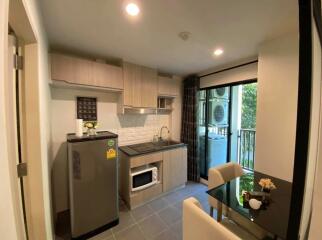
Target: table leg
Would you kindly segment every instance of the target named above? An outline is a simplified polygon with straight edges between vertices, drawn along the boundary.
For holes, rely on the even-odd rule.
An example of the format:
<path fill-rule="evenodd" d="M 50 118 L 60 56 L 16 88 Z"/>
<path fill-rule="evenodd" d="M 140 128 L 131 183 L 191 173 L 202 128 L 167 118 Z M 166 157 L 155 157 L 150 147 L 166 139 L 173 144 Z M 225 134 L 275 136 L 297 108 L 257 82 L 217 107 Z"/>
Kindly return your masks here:
<path fill-rule="evenodd" d="M 221 202 L 217 202 L 217 221 L 220 222 L 222 221 L 222 203 Z"/>

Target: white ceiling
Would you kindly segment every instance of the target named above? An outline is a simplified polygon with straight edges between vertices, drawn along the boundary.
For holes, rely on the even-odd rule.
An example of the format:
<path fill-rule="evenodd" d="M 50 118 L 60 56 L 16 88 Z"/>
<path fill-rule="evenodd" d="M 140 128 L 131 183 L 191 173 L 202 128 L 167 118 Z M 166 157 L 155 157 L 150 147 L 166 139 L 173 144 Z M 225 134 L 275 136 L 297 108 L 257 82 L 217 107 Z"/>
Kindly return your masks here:
<path fill-rule="evenodd" d="M 124 5 L 128 2 L 119 0 L 39 0 L 50 44 L 53 49 L 66 49 L 75 53 L 81 53 L 99 57 L 110 57 L 121 58 L 127 61 L 155 68 L 165 72 L 183 75 L 199 72 L 209 68 L 223 65 L 241 59 L 252 57 L 257 55 L 259 43 L 275 37 L 284 33 L 297 30 L 298 20 L 297 0 L 145 0 L 131 1 L 137 2 L 142 12 L 135 18 L 127 16 L 124 12 Z M 189 41 L 182 41 L 177 34 L 182 31 L 192 32 Z M 216 47 L 224 48 L 224 55 L 215 58 L 212 53 Z"/>

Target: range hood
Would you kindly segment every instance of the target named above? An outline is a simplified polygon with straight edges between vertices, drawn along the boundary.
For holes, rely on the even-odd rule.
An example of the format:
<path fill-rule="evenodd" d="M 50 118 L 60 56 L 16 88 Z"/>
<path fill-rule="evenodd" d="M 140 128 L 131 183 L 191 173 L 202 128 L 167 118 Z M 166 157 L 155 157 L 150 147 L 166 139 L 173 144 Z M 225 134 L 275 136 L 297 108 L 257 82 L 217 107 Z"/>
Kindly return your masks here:
<path fill-rule="evenodd" d="M 151 114 L 155 114 L 157 113 L 157 109 L 155 108 L 145 108 L 129 107 L 124 107 L 123 110 L 123 114 L 144 114 L 146 115 Z"/>
<path fill-rule="evenodd" d="M 123 114 L 136 114 L 147 115 L 160 114 L 158 115 L 165 114 L 170 114 L 172 111 L 172 109 L 158 108 L 146 108 L 128 107 L 124 107 L 122 113 Z"/>

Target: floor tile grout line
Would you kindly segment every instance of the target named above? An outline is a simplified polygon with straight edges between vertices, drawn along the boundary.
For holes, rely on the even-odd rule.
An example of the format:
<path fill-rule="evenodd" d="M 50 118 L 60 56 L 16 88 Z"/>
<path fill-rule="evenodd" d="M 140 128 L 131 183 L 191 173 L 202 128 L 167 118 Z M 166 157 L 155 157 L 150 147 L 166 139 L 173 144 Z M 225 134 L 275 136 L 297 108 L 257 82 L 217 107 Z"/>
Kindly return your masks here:
<path fill-rule="evenodd" d="M 148 240 L 148 239 L 145 235 L 139 224 L 137 224 L 138 227 L 140 231 L 146 240 Z"/>
<path fill-rule="evenodd" d="M 156 215 L 161 221 L 165 226 L 165 229 L 159 233 L 151 237 L 152 238 L 156 237 L 164 231 L 171 228 L 170 227 L 164 220 L 163 220 L 159 214 L 161 211 L 167 208 L 173 206 L 169 204 L 165 207 L 159 211 L 155 211 L 150 205 L 149 207 L 151 211 L 152 209 L 152 214 L 147 216 L 146 216 L 138 221 L 139 220 L 136 220 L 132 214 L 133 213 L 130 213 L 134 221 L 136 225 L 137 223 L 138 227 L 146 239 L 146 237 L 140 225 L 140 223 L 141 223 L 148 218 L 154 215 Z M 179 219 L 178 221 L 180 221 Z"/>
<path fill-rule="evenodd" d="M 116 240 L 115 234 L 114 233 L 112 229 L 111 228 L 111 232 L 112 234 L 113 240 Z"/>
<path fill-rule="evenodd" d="M 146 240 L 148 240 L 145 235 L 139 224 L 139 223 L 134 217 L 132 213 L 130 211 L 130 215 L 134 221 L 134 222 L 138 227 L 139 230 L 142 234 Z"/>
<path fill-rule="evenodd" d="M 171 230 L 171 228 L 169 228 L 166 224 L 166 228 L 162 231 L 154 236 L 153 238 L 155 238 L 162 234 L 168 230 Z"/>
<path fill-rule="evenodd" d="M 166 227 L 164 230 L 154 236 L 153 237 L 157 236 L 168 229 L 171 230 L 171 225 L 167 224 L 161 217 L 159 213 L 167 208 L 173 206 L 171 207 L 177 208 L 175 205 L 184 201 L 189 195 L 193 195 L 198 193 L 200 190 L 197 189 L 192 191 L 187 194 L 181 195 L 183 193 L 179 193 L 177 192 L 183 189 L 181 189 L 168 194 L 170 194 L 175 193 L 179 195 L 181 199 L 182 196 L 184 198 L 179 200 L 180 201 L 175 201 L 171 202 L 164 196 L 162 197 L 163 199 L 167 204 L 168 205 L 158 210 L 154 210 L 150 205 L 148 202 L 146 205 L 141 205 L 147 207 L 153 212 L 147 216 L 146 216 L 139 220 L 136 219 L 132 213 L 132 210 L 128 209 L 130 216 L 133 221 L 133 224 L 131 224 L 123 229 L 115 233 L 112 231 L 114 238 L 116 238 L 115 234 L 118 234 L 136 225 L 145 238 L 147 238 L 144 233 L 139 224 L 149 217 L 154 216 L 152 215 L 157 215 L 165 225 Z M 179 218 L 177 221 L 172 224 L 177 224 L 180 220 Z M 180 211 L 179 209 L 176 210 Z M 186 196 L 183 195 L 188 195 Z"/>
<path fill-rule="evenodd" d="M 157 214 L 158 216 L 161 220 L 166 226 L 168 229 L 169 226 L 161 217 L 158 212 Z"/>
<path fill-rule="evenodd" d="M 133 216 L 132 217 L 130 210 L 129 212 L 130 216 L 133 222 L 133 224 L 130 224 L 122 229 L 116 232 L 115 231 L 115 235 L 121 233 L 119 232 L 123 232 L 123 231 L 128 229 L 136 224 L 136 222 Z M 113 227 L 111 230 L 112 230 L 112 233 L 114 233 Z"/>

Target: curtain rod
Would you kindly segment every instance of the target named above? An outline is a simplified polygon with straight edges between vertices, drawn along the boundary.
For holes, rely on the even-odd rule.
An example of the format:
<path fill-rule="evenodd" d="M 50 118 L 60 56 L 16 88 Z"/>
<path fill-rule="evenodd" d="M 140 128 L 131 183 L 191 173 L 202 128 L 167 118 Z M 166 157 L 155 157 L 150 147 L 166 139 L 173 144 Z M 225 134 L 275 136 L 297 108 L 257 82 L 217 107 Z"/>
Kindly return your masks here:
<path fill-rule="evenodd" d="M 231 67 L 220 70 L 206 74 L 205 75 L 199 76 L 200 78 L 215 74 L 226 71 L 240 67 L 254 63 L 258 62 L 258 60 L 254 60 L 254 61 L 249 62 L 238 65 Z"/>

